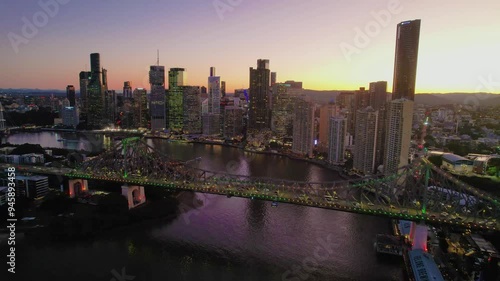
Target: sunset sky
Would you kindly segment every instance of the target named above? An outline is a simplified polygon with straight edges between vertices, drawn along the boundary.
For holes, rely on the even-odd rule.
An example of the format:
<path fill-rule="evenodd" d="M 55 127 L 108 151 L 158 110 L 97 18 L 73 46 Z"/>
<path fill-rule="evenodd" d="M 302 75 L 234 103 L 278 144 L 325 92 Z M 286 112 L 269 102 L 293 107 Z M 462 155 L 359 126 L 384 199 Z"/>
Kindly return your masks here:
<path fill-rule="evenodd" d="M 249 67 L 256 67 L 256 59 L 269 59 L 271 71 L 277 72 L 278 82 L 289 80 L 303 81 L 304 88 L 319 90 L 351 90 L 367 86 L 370 81 L 387 80 L 391 92 L 393 76 L 396 25 L 403 20 L 422 19 L 416 92 L 471 92 L 480 91 L 500 93 L 500 0 L 490 0 L 477 2 L 466 0 L 409 0 L 391 1 L 357 0 L 185 0 L 179 1 L 145 0 L 141 1 L 123 0 L 59 0 L 58 11 L 47 16 L 38 1 L 12 1 L 0 2 L 1 49 L 0 88 L 21 88 L 64 89 L 69 83 L 79 88 L 78 75 L 81 70 L 90 69 L 90 53 L 97 52 L 101 54 L 101 66 L 108 70 L 109 88 L 121 92 L 124 81 L 130 80 L 133 87 L 144 87 L 149 89 L 148 74 L 149 65 L 156 64 L 156 52 L 160 50 L 160 64 L 167 68 L 182 67 L 187 69 L 189 85 L 206 85 L 210 66 L 214 66 L 231 93 L 235 88 L 248 88 Z M 31 24 L 35 16 L 39 29 L 21 40 L 25 17 Z M 363 30 L 367 28 L 372 31 L 365 42 L 355 42 L 356 29 Z M 341 47 L 349 45 L 358 50 L 349 56 L 345 55 Z M 373 15 L 379 12 L 391 16 L 384 22 Z M 55 3 L 56 0 L 40 0 Z"/>

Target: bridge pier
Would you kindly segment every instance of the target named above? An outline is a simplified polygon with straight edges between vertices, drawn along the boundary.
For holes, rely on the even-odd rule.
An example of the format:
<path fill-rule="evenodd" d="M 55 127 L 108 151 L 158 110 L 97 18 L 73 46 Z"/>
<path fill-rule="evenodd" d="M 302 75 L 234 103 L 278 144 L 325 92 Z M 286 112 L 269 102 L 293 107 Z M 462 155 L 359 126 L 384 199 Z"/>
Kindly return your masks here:
<path fill-rule="evenodd" d="M 412 250 L 417 250 L 417 249 L 425 251 L 427 251 L 427 244 L 428 230 L 427 226 L 423 223 L 417 224 L 416 222 L 412 222 L 410 230 L 410 239 L 412 246 Z"/>
<path fill-rule="evenodd" d="M 144 190 L 144 186 L 132 186 L 124 185 L 121 187 L 122 191 L 122 195 L 126 197 L 128 202 L 128 205 L 129 209 L 135 208 L 136 207 L 146 202 L 146 198 Z"/>
<path fill-rule="evenodd" d="M 88 192 L 88 181 L 83 179 L 70 179 L 69 182 L 68 187 L 69 185 L 69 196 L 70 198 L 74 198 L 78 196 L 80 194 L 84 192 Z"/>

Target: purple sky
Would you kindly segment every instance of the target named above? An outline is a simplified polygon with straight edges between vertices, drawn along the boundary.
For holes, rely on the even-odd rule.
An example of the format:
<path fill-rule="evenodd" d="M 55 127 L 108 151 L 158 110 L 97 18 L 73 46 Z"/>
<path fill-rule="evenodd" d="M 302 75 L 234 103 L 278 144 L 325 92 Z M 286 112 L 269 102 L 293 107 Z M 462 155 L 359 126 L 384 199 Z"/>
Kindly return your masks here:
<path fill-rule="evenodd" d="M 148 66 L 156 63 L 156 50 L 160 49 L 160 65 L 187 68 L 189 85 L 206 85 L 210 66 L 215 66 L 223 81 L 227 81 L 228 93 L 237 88 L 248 87 L 249 67 L 255 67 L 258 58 L 270 59 L 271 70 L 277 72 L 278 81 L 292 80 L 303 81 L 305 88 L 322 90 L 341 89 L 356 89 L 372 81 L 387 80 L 391 91 L 393 75 L 396 26 L 399 22 L 418 18 L 422 20 L 416 92 L 483 91 L 500 93 L 500 21 L 498 17 L 500 1 L 481 1 L 481 4 L 463 0 L 402 0 L 398 1 L 350 0 L 287 0 L 189 0 L 175 1 L 145 0 L 141 1 L 123 0 L 61 0 L 19 1 L 0 1 L 1 51 L 0 88 L 48 88 L 63 89 L 69 84 L 78 85 L 78 72 L 90 68 L 89 53 L 97 52 L 101 53 L 101 65 L 108 70 L 109 88 L 121 91 L 124 81 L 130 80 L 133 87 L 149 87 L 147 78 Z M 37 20 L 40 27 L 32 34 L 23 34 L 23 16 L 31 23 Z M 356 30 L 365 30 L 368 26 L 372 31 L 365 42 L 355 42 Z M 58 12 L 48 15 L 39 3 L 57 3 Z M 380 11 L 391 16 L 385 21 L 377 21 L 373 14 Z M 351 46 L 354 53 L 347 55 L 340 46 Z"/>

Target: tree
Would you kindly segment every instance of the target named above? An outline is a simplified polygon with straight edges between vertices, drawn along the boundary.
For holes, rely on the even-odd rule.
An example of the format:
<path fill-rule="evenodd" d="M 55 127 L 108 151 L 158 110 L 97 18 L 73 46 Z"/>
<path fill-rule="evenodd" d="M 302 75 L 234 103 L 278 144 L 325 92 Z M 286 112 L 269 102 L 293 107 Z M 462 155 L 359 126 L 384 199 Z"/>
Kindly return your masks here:
<path fill-rule="evenodd" d="M 428 160 L 436 166 L 439 167 L 441 167 L 443 160 L 442 156 L 440 155 L 432 155 L 428 157 Z"/>
<path fill-rule="evenodd" d="M 487 168 L 487 174 L 491 175 L 492 176 L 500 177 L 500 158 L 492 158 L 488 161 Z"/>

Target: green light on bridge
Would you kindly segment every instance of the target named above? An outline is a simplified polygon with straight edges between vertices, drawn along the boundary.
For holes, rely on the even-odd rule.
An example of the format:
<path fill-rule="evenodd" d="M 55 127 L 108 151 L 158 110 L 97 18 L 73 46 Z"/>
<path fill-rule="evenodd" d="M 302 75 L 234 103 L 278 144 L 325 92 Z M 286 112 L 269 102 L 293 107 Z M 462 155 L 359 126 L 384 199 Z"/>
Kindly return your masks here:
<path fill-rule="evenodd" d="M 426 214 L 426 210 L 425 205 L 422 209 L 422 214 Z"/>

